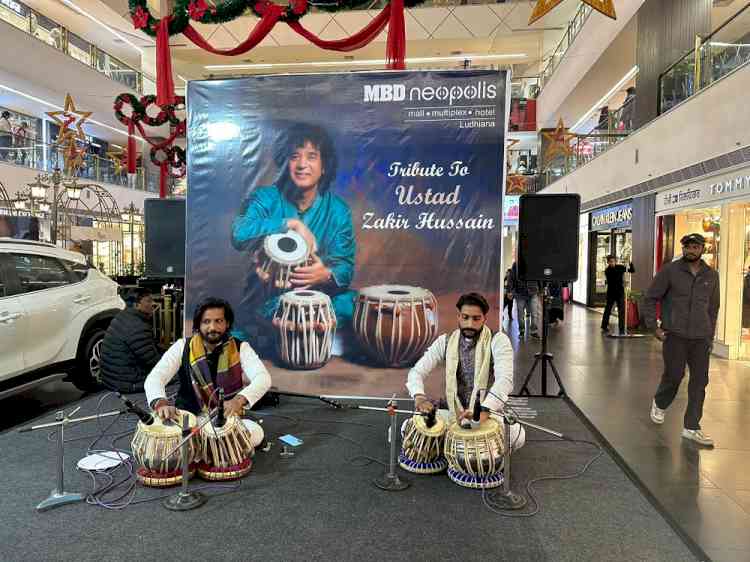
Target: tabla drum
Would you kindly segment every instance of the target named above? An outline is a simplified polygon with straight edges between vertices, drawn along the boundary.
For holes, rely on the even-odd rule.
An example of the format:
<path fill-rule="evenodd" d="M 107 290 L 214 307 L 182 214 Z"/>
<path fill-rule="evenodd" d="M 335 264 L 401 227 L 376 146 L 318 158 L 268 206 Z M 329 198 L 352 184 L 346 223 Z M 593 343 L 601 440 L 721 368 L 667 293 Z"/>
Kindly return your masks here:
<path fill-rule="evenodd" d="M 493 417 L 481 423 L 478 429 L 462 428 L 458 422 L 454 421 L 449 424 L 446 434 L 444 452 L 448 465 L 448 476 L 455 483 L 461 486 L 478 489 L 493 488 L 500 486 L 503 480 L 504 429 L 500 422 Z"/>
<path fill-rule="evenodd" d="M 308 264 L 310 260 L 310 250 L 307 243 L 301 235 L 295 231 L 291 230 L 285 233 L 273 234 L 265 237 L 262 248 L 257 258 L 259 264 L 258 273 L 259 277 L 273 289 L 281 290 L 291 288 L 290 276 L 295 267 Z"/>
<path fill-rule="evenodd" d="M 336 318 L 330 298 L 325 293 L 311 290 L 292 290 L 281 295 L 277 309 L 274 315 L 273 324 L 277 330 L 277 349 L 280 360 L 286 365 L 295 369 L 316 369 L 325 365 L 330 358 L 336 329 Z"/>
<path fill-rule="evenodd" d="M 178 446 L 183 438 L 182 433 L 181 420 L 187 415 L 190 428 L 194 428 L 196 424 L 196 417 L 190 412 L 178 410 L 178 419 L 163 421 L 155 415 L 150 426 L 139 421 L 131 445 L 134 457 L 140 466 L 136 472 L 137 478 L 143 485 L 153 487 L 165 487 L 179 484 L 182 480 L 182 449 Z M 194 461 L 199 457 L 199 445 L 194 437 L 187 442 L 188 460 L 191 477 L 195 471 Z M 177 447 L 177 450 L 172 455 L 166 456 Z"/>
<path fill-rule="evenodd" d="M 227 418 L 225 424 L 221 427 L 216 427 L 210 423 L 203 425 L 197 438 L 202 456 L 197 468 L 199 476 L 206 480 L 231 480 L 241 478 L 251 470 L 254 450 L 250 431 L 239 416 L 234 415 Z M 206 418 L 198 418 L 202 422 Z"/>
<path fill-rule="evenodd" d="M 401 452 L 399 456 L 399 465 L 405 470 L 419 474 L 436 474 L 446 470 L 447 462 L 443 455 L 444 442 L 446 430 L 446 424 L 441 418 L 435 418 L 435 424 L 431 428 L 427 428 L 425 416 L 416 415 L 407 421 L 404 428 Z"/>
<path fill-rule="evenodd" d="M 356 337 L 363 350 L 381 364 L 391 367 L 400 367 L 412 365 L 422 354 L 437 334 L 438 322 L 437 302 L 434 296 L 429 290 L 417 287 L 401 285 L 378 285 L 361 289 L 357 297 L 353 321 Z"/>

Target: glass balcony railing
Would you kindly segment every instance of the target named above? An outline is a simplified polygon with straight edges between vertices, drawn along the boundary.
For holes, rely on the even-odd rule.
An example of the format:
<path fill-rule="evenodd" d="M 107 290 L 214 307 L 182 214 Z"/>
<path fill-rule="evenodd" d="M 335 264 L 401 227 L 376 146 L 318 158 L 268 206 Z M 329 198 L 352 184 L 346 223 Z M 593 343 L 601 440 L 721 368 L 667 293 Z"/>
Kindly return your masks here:
<path fill-rule="evenodd" d="M 750 61 L 750 3 L 708 36 L 697 40 L 695 49 L 687 53 L 667 69 L 659 78 L 659 114 L 664 113 L 713 83 L 746 64 Z"/>
<path fill-rule="evenodd" d="M 0 142 L 0 164 L 10 164 L 47 172 L 51 172 L 56 168 L 64 169 L 64 161 L 62 152 L 58 146 L 25 139 L 13 139 L 9 142 Z M 118 172 L 114 162 L 110 160 L 88 152 L 84 158 L 77 177 L 91 181 L 129 187 L 128 179 L 125 169 Z M 159 193 L 159 180 L 158 173 L 139 167 L 137 171 L 134 188 L 138 190 Z"/>
<path fill-rule="evenodd" d="M 592 8 L 586 4 L 582 3 L 569 24 L 561 40 L 556 47 L 540 77 L 540 89 L 544 88 L 560 64 L 565 54 L 575 40 L 580 31 L 583 27 L 588 17 L 592 13 Z"/>
<path fill-rule="evenodd" d="M 88 66 L 135 91 L 142 95 L 144 78 L 142 73 L 95 46 L 57 23 L 16 0 L 2 0 L 0 4 L 0 20 L 19 29 Z"/>

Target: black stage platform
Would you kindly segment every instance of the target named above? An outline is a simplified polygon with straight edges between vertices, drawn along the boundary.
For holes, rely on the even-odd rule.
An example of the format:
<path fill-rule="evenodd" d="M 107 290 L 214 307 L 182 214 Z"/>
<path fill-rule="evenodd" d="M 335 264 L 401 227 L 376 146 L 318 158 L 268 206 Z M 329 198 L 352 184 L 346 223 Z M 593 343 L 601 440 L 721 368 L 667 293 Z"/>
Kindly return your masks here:
<path fill-rule="evenodd" d="M 685 561 L 698 559 L 607 453 L 594 462 L 584 475 L 575 479 L 542 481 L 534 486 L 541 506 L 539 514 L 529 518 L 507 518 L 492 512 L 483 502 L 482 493 L 457 486 L 445 476 L 420 476 L 399 472 L 412 486 L 404 492 L 384 492 L 373 486 L 372 480 L 383 473 L 384 467 L 357 454 L 387 461 L 387 415 L 359 410 L 336 410 L 314 401 L 283 399 L 280 407 L 257 412 L 273 445 L 269 452 L 257 452 L 253 469 L 236 491 L 207 489 L 208 503 L 194 511 L 177 513 L 165 510 L 158 501 L 144 501 L 169 492 L 137 487 L 133 503 L 120 511 L 79 503 L 38 514 L 34 506 L 48 495 L 55 482 L 55 446 L 46 430 L 20 434 L 13 429 L 0 435 L 3 475 L 0 488 L 0 560 L 30 560 L 332 560 L 378 559 L 385 560 L 631 561 Z M 592 445 L 550 441 L 550 437 L 530 429 L 526 446 L 513 456 L 513 488 L 524 493 L 526 481 L 543 476 L 573 474 L 599 452 Z M 66 490 L 91 492 L 92 478 L 74 468 L 100 430 L 94 421 L 66 429 Z M 596 440 L 563 400 L 529 399 L 528 408 L 539 413 L 532 421 L 581 440 Z M 287 432 L 305 439 L 292 458 L 282 459 L 276 437 Z M 121 433 L 135 427 L 134 416 L 120 416 L 107 434 Z M 82 405 L 77 416 L 95 413 L 102 394 L 68 406 Z M 101 406 L 101 412 L 120 408 L 120 403 L 110 395 Z M 112 437 L 103 437 L 94 448 L 111 448 Z M 129 449 L 130 436 L 126 434 L 116 445 Z M 34 423 L 51 422 L 54 416 L 45 416 Z M 195 478 L 190 486 L 202 486 L 206 483 Z"/>

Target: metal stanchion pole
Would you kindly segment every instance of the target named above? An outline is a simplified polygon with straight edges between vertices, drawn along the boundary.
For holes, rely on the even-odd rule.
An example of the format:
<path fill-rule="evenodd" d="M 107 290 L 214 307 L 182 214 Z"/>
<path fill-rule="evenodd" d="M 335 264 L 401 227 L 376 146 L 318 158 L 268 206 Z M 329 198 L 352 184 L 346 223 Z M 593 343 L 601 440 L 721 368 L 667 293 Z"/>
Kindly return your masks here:
<path fill-rule="evenodd" d="M 389 415 L 391 419 L 389 428 L 390 451 L 390 455 L 388 471 L 382 476 L 373 480 L 373 483 L 379 488 L 388 491 L 402 491 L 409 487 L 409 482 L 400 478 L 396 472 L 397 457 L 396 445 L 398 436 L 396 402 L 392 397 L 387 406 Z"/>

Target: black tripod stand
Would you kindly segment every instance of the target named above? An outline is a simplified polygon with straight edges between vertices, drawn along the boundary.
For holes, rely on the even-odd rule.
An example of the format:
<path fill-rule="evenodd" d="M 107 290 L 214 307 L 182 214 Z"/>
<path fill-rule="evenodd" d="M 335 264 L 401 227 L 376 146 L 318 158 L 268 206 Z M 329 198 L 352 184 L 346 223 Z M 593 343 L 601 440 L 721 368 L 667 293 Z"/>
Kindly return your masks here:
<path fill-rule="evenodd" d="M 533 396 L 538 397 L 552 397 L 547 392 L 547 367 L 550 366 L 560 390 L 556 396 L 567 398 L 567 394 L 553 360 L 553 354 L 547 351 L 547 342 L 549 326 L 548 323 L 548 305 L 550 300 L 549 289 L 549 282 L 544 281 L 542 287 L 542 328 L 541 351 L 535 354 L 535 360 L 525 379 L 519 395 Z M 528 389 L 528 385 L 537 367 L 541 362 L 541 394 L 536 395 L 532 395 Z"/>

